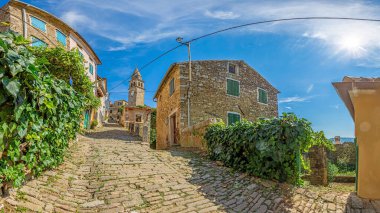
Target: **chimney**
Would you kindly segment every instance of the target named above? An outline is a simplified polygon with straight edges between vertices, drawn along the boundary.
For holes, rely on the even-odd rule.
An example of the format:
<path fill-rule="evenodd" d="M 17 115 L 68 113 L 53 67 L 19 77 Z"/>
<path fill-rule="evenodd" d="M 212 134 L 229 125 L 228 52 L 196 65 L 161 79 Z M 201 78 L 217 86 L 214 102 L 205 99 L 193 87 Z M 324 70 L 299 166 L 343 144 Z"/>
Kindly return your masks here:
<path fill-rule="evenodd" d="M 341 144 L 341 140 L 340 136 L 335 136 L 334 138 L 335 144 Z"/>

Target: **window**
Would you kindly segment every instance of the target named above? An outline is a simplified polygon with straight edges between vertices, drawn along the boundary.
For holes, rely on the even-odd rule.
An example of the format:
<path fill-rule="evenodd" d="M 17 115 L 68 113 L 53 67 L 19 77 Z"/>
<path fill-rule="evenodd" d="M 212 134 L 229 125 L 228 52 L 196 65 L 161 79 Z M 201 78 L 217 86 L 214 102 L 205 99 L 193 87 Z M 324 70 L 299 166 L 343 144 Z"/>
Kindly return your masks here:
<path fill-rule="evenodd" d="M 174 92 L 175 90 L 174 79 L 173 77 L 170 82 L 170 97 Z"/>
<path fill-rule="evenodd" d="M 32 37 L 32 41 L 31 46 L 34 47 L 44 47 L 48 46 L 47 43 L 35 37 Z"/>
<path fill-rule="evenodd" d="M 227 79 L 227 94 L 230 95 L 235 96 L 239 96 L 240 94 L 240 85 L 239 81 L 234 80 L 230 79 Z"/>
<path fill-rule="evenodd" d="M 112 110 L 110 110 L 110 113 L 112 113 Z"/>
<path fill-rule="evenodd" d="M 31 16 L 31 22 L 32 26 L 36 27 L 38 29 L 44 32 L 46 32 L 46 23 L 43 21 L 35 17 Z"/>
<path fill-rule="evenodd" d="M 66 35 L 64 35 L 61 31 L 57 30 L 56 31 L 56 35 L 57 41 L 58 41 L 64 46 L 66 46 L 67 42 L 66 44 L 66 37 L 67 39 Z"/>
<path fill-rule="evenodd" d="M 237 68 L 235 64 L 228 63 L 228 72 L 232 74 L 237 74 Z"/>
<path fill-rule="evenodd" d="M 136 115 L 136 122 L 142 122 L 142 116 L 140 115 Z"/>
<path fill-rule="evenodd" d="M 258 89 L 258 102 L 260 103 L 267 104 L 268 102 L 268 95 L 266 90 L 259 88 Z"/>
<path fill-rule="evenodd" d="M 240 114 L 235 112 L 228 112 L 227 115 L 227 124 L 230 125 L 231 125 L 237 122 L 240 122 Z"/>
<path fill-rule="evenodd" d="M 94 68 L 92 64 L 89 64 L 89 70 L 90 74 L 92 74 L 93 76 Z"/>

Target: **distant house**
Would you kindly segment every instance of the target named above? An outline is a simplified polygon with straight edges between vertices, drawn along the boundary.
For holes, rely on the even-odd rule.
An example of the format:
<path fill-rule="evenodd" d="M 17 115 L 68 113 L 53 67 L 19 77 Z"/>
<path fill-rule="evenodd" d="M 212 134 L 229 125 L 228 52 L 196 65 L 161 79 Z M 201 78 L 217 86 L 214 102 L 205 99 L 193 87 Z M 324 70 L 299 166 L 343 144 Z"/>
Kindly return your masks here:
<path fill-rule="evenodd" d="M 125 100 L 117 100 L 116 102 L 115 100 L 113 104 L 110 104 L 109 111 L 109 117 L 108 121 L 112 123 L 119 123 L 121 114 L 124 107 L 128 105 L 128 102 Z"/>
<path fill-rule="evenodd" d="M 9 26 L 0 26 L 0 32 L 11 30 L 20 34 L 31 41 L 31 46 L 46 46 L 50 47 L 61 46 L 68 50 L 77 49 L 83 57 L 85 62 L 84 66 L 85 66 L 87 70 L 86 74 L 92 82 L 96 82 L 98 77 L 97 70 L 97 66 L 101 64 L 101 61 L 95 52 L 89 44 L 77 31 L 61 20 L 53 15 L 41 9 L 29 4 L 16 0 L 11 0 L 1 8 L 0 21 L 9 23 Z M 99 124 L 102 123 L 99 116 L 102 110 L 101 106 L 100 108 L 84 112 L 84 128 L 89 128 L 92 121 L 97 120 Z M 105 96 L 97 90 L 102 88 L 94 88 L 94 94 L 101 98 Z"/>
<path fill-rule="evenodd" d="M 278 105 L 277 94 L 280 92 L 275 88 L 255 70 L 243 61 L 239 60 L 209 60 L 205 61 L 192 61 L 192 80 L 189 88 L 189 70 L 187 62 L 172 64 L 161 82 L 154 97 L 157 102 L 157 149 L 165 149 L 175 145 L 180 145 L 181 137 L 181 130 L 189 126 L 191 126 L 211 118 L 219 118 L 229 125 L 242 119 L 245 119 L 253 121 L 260 117 L 271 117 L 278 116 Z M 187 100 L 190 94 L 190 101 Z"/>

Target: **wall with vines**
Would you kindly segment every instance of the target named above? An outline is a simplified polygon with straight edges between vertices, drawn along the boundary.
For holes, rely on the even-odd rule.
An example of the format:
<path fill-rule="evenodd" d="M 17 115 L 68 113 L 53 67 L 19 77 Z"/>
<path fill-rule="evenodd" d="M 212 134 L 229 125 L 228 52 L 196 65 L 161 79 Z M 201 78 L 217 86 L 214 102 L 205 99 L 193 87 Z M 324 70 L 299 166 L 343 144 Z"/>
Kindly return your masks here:
<path fill-rule="evenodd" d="M 0 184 L 3 190 L 11 185 L 18 186 L 24 181 L 26 174 L 39 175 L 42 171 L 59 165 L 63 160 L 64 154 L 70 140 L 74 139 L 80 127 L 81 116 L 85 107 L 86 97 L 80 93 L 76 92 L 67 82 L 55 78 L 47 69 L 47 62 L 38 61 L 29 49 L 29 42 L 20 36 L 10 33 L 1 33 L 0 38 Z"/>
<path fill-rule="evenodd" d="M 222 161 L 227 166 L 264 178 L 277 180 L 281 182 L 287 182 L 298 185 L 302 184 L 301 175 L 301 169 L 308 170 L 307 166 L 303 162 L 303 158 L 300 153 L 307 152 L 314 145 L 322 145 L 333 149 L 331 142 L 324 136 L 323 132 L 314 132 L 311 126 L 311 123 L 304 119 L 300 119 L 293 114 L 284 114 L 278 118 L 266 119 L 260 119 L 255 122 L 244 121 L 233 125 L 227 126 L 223 123 L 218 123 L 210 126 L 207 130 L 205 136 L 209 155 L 212 159 Z"/>

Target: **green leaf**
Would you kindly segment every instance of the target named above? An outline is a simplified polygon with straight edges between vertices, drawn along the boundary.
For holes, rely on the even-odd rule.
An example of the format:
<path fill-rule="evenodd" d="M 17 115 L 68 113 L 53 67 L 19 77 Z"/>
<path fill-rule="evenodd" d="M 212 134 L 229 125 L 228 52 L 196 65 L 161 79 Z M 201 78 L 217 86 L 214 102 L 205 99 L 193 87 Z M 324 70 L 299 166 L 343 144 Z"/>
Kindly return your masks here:
<path fill-rule="evenodd" d="M 23 125 L 21 125 L 17 127 L 17 132 L 20 137 L 20 138 L 24 138 L 27 133 L 27 127 Z"/>
<path fill-rule="evenodd" d="M 20 87 L 20 83 L 16 80 L 10 80 L 10 79 L 6 77 L 2 79 L 2 81 L 3 85 L 8 92 L 14 97 L 16 98 L 19 92 Z"/>
<path fill-rule="evenodd" d="M 6 93 L 5 95 L 1 89 L 0 92 L 0 106 L 7 101 L 7 100 Z"/>

